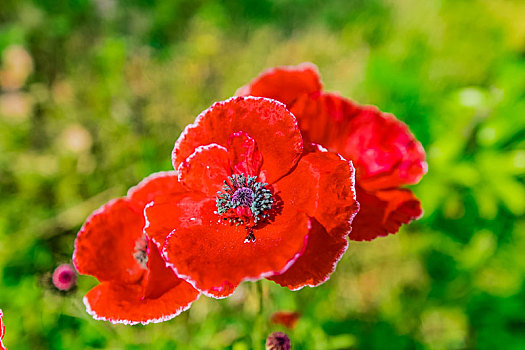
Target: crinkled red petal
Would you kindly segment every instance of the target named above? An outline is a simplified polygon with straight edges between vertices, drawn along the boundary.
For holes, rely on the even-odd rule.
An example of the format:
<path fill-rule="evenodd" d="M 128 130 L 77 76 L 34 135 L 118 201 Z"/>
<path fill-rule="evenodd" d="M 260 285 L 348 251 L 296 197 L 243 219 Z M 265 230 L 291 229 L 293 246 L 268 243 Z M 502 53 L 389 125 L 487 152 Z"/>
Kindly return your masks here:
<path fill-rule="evenodd" d="M 126 283 L 134 282 L 140 279 L 145 271 L 133 256 L 136 242 L 141 237 L 144 224 L 143 213 L 130 204 L 127 199 L 117 199 L 106 204 L 91 214 L 77 235 L 73 257 L 73 262 L 78 272 L 94 276 L 100 281 L 118 281 Z"/>
<path fill-rule="evenodd" d="M 268 278 L 295 291 L 305 286 L 316 286 L 326 281 L 335 269 L 336 265 L 348 247 L 346 236 L 350 233 L 352 220 L 359 208 L 355 198 L 354 170 L 352 164 L 336 154 L 311 146 L 308 153 L 301 158 L 293 172 L 276 183 L 276 187 L 285 203 L 292 203 L 306 212 L 310 216 L 315 217 L 312 223 L 306 250 L 290 268 L 281 275 Z"/>
<path fill-rule="evenodd" d="M 356 112 L 357 108 L 354 104 L 348 104 L 346 100 L 336 98 L 332 95 L 323 93 L 313 96 L 300 96 L 289 109 L 297 118 L 305 143 L 308 141 L 320 144 L 327 148 L 333 148 L 338 145 L 345 133 L 341 127 L 347 122 L 345 116 L 351 116 Z"/>
<path fill-rule="evenodd" d="M 228 152 L 229 150 L 231 168 L 235 174 L 244 174 L 250 176 L 257 176 L 261 167 L 263 161 L 261 153 L 259 151 L 255 140 L 245 133 L 241 131 L 231 135 L 228 141 Z"/>
<path fill-rule="evenodd" d="M 292 290 L 297 290 L 307 286 L 314 287 L 323 283 L 329 279 L 331 273 L 335 271 L 337 264 L 347 249 L 348 245 L 348 241 L 344 233 L 340 232 L 329 234 L 321 224 L 312 219 L 312 226 L 305 251 L 289 269 L 280 275 L 269 277 L 268 279 L 272 280 L 282 286 L 287 287 Z M 341 231 L 339 228 L 334 231 Z"/>
<path fill-rule="evenodd" d="M 254 230 L 255 242 L 243 243 L 248 233 L 244 226 L 235 226 L 223 221 L 213 212 L 217 210 L 214 201 L 210 201 L 201 207 L 202 211 L 199 216 L 203 221 L 192 226 L 176 228 L 167 238 L 162 254 L 168 263 L 180 277 L 189 281 L 198 289 L 207 295 L 219 298 L 228 296 L 233 293 L 238 284 L 245 280 L 255 280 L 284 271 L 301 255 L 304 250 L 310 225 L 308 217 L 300 212 L 293 206 L 284 204 L 282 212 L 274 217 L 274 221 Z"/>
<path fill-rule="evenodd" d="M 197 299 L 200 294 L 191 285 L 186 282 L 181 280 L 179 284 L 168 290 L 160 296 L 156 298 L 142 298 L 142 286 L 139 284 L 125 284 L 114 282 L 104 282 L 90 290 L 84 298 L 84 302 L 88 313 L 98 320 L 105 320 L 113 323 L 134 324 L 140 323 L 144 324 L 161 322 L 166 321 L 176 316 L 190 307 L 191 303 Z"/>
<path fill-rule="evenodd" d="M 426 172 L 425 154 L 421 145 L 410 132 L 407 126 L 390 114 L 383 113 L 373 106 L 360 106 L 338 95 L 324 93 L 318 96 L 303 96 L 294 103 L 290 110 L 297 118 L 305 139 L 322 145 L 331 151 L 338 152 L 344 157 L 353 161 L 357 171 L 359 184 L 368 190 L 382 189 L 417 183 Z"/>
<path fill-rule="evenodd" d="M 143 298 L 149 298 L 154 299 L 160 297 L 169 290 L 177 286 L 181 281 L 166 264 L 160 255 L 159 248 L 153 241 L 149 240 L 148 247 L 148 260 L 147 264 L 148 268 L 148 272 L 145 276 L 143 284 Z"/>
<path fill-rule="evenodd" d="M 287 173 L 295 164 L 301 155 L 303 147 L 301 134 L 294 116 L 288 111 L 284 105 L 274 100 L 257 97 L 234 97 L 224 101 L 215 103 L 208 109 L 199 115 L 194 124 L 187 126 L 175 145 L 172 155 L 173 164 L 175 169 L 200 146 L 215 143 L 226 147 L 231 134 L 242 131 L 254 139 L 264 160 L 263 169 L 265 181 L 271 183 Z"/>
<path fill-rule="evenodd" d="M 380 236 L 385 236 L 391 233 L 396 233 L 402 224 L 406 224 L 422 216 L 423 213 L 420 202 L 410 190 L 406 189 L 394 189 L 374 192 L 370 193 L 358 186 L 357 193 L 361 208 L 352 225 L 352 231 L 349 238 L 356 241 L 371 240 Z"/>
<path fill-rule="evenodd" d="M 271 98 L 283 102 L 288 106 L 294 102 L 296 98 L 303 94 L 310 94 L 322 91 L 322 85 L 317 67 L 311 63 L 304 63 L 297 66 L 284 66 L 267 69 L 263 72 L 249 84 L 238 89 L 236 93 L 237 96 L 258 96 Z"/>
<path fill-rule="evenodd" d="M 178 193 L 185 192 L 188 190 L 178 181 L 178 175 L 176 171 L 165 171 L 152 174 L 144 179 L 137 185 L 131 188 L 128 192 L 127 197 L 130 201 L 132 203 L 142 210 L 148 203 L 154 200 L 156 196 L 174 194 Z"/>
<path fill-rule="evenodd" d="M 163 196 L 157 197 L 154 202 L 147 206 L 144 212 L 147 219 L 147 222 L 144 231 L 159 247 L 163 247 L 166 237 L 177 227 L 198 225 L 202 223 L 201 213 L 204 212 L 202 208 L 206 202 L 211 202 L 215 203 L 215 199 L 206 196 L 199 192 L 188 192 L 183 194 Z"/>
<path fill-rule="evenodd" d="M 294 170 L 275 184 L 276 189 L 280 194 L 284 203 L 293 203 L 298 208 L 305 211 L 308 215 L 316 219 L 330 232 L 336 228 L 341 228 L 336 232 L 344 236 L 350 232 L 352 219 L 360 207 L 356 201 L 354 169 L 351 162 L 345 160 L 335 153 L 318 151 L 311 153 L 305 154 L 299 161 Z"/>
<path fill-rule="evenodd" d="M 209 196 L 213 195 L 222 188 L 224 180 L 231 175 L 230 160 L 227 149 L 222 146 L 215 144 L 209 144 L 209 145 L 197 147 L 193 153 L 178 166 L 179 181 L 193 191 L 199 191 Z"/>

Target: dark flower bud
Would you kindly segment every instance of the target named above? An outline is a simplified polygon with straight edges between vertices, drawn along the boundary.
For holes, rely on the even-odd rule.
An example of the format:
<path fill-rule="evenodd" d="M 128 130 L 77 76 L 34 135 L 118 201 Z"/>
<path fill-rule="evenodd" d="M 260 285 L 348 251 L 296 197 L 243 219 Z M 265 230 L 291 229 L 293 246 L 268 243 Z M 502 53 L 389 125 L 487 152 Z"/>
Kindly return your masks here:
<path fill-rule="evenodd" d="M 286 333 L 280 332 L 275 332 L 271 334 L 267 337 L 266 344 L 266 350 L 290 350 L 291 348 L 291 343 L 289 338 Z"/>

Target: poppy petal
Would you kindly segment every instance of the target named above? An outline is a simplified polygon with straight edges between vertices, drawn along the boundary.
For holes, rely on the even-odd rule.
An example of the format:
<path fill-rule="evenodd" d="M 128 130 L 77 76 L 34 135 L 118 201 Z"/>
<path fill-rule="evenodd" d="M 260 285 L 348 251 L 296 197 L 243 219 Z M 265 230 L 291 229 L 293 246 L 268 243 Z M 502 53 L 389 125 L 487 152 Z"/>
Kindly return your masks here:
<path fill-rule="evenodd" d="M 187 226 L 195 224 L 199 224 L 202 220 L 200 216 L 202 211 L 201 207 L 206 203 L 210 201 L 215 203 L 215 200 L 206 196 L 199 192 L 188 192 L 183 194 L 163 196 L 157 197 L 154 202 L 149 204 L 144 211 L 146 218 L 146 223 L 144 230 L 148 237 L 152 239 L 159 247 L 163 246 L 166 238 L 176 227 Z"/>
<path fill-rule="evenodd" d="M 254 139 L 264 160 L 264 167 L 265 181 L 271 183 L 285 174 L 295 165 L 303 150 L 302 138 L 295 117 L 288 111 L 284 105 L 277 101 L 259 97 L 234 97 L 224 101 L 216 103 L 198 116 L 195 123 L 187 126 L 175 144 L 172 156 L 173 165 L 176 170 L 182 162 L 192 154 L 197 147 L 214 143 L 226 147 L 231 135 L 241 130 Z"/>
<path fill-rule="evenodd" d="M 385 236 L 391 233 L 396 233 L 402 224 L 407 224 L 413 220 L 420 218 L 423 213 L 420 202 L 410 190 L 406 189 L 395 189 L 380 191 L 370 193 L 357 186 L 357 195 L 361 204 L 361 208 L 352 225 L 352 231 L 349 238 L 356 241 L 371 240 L 380 236 Z"/>
<path fill-rule="evenodd" d="M 228 141 L 228 148 L 230 156 L 230 162 L 233 172 L 237 174 L 244 174 L 250 176 L 257 176 L 263 161 L 262 156 L 259 151 L 255 140 L 242 131 L 240 131 L 231 135 Z"/>
<path fill-rule="evenodd" d="M 360 106 L 347 99 L 335 94 L 324 93 L 318 96 L 300 97 L 289 110 L 297 117 L 305 139 L 322 145 L 331 151 L 337 152 L 347 159 L 351 159 L 356 167 L 358 180 L 361 186 L 370 191 L 417 183 L 426 172 L 427 168 L 424 151 L 421 145 L 410 132 L 407 126 L 390 114 L 383 113 L 373 106 Z"/>
<path fill-rule="evenodd" d="M 115 324 L 120 323 L 131 325 L 139 323 L 143 324 L 163 322 L 173 318 L 190 307 L 192 302 L 198 298 L 199 294 L 189 283 L 181 280 L 179 284 L 173 287 L 157 298 L 142 298 L 142 288 L 140 284 L 126 284 L 114 282 L 103 282 L 89 291 L 83 299 L 87 311 L 94 319 L 108 321 Z"/>
<path fill-rule="evenodd" d="M 335 271 L 338 262 L 346 251 L 348 247 L 348 241 L 343 233 L 329 234 L 321 224 L 312 219 L 312 226 L 305 251 L 289 269 L 280 275 L 268 277 L 268 279 L 272 280 L 280 285 L 288 288 L 292 290 L 298 290 L 306 286 L 314 287 L 323 283 L 329 279 L 331 273 Z"/>
<path fill-rule="evenodd" d="M 338 98 L 330 94 L 323 93 L 313 96 L 304 95 L 299 97 L 289 109 L 297 118 L 305 142 L 307 141 L 320 144 L 332 151 L 335 147 L 339 146 L 341 139 L 344 135 L 344 130 L 341 128 L 348 122 L 347 117 L 353 115 L 356 111 L 356 106 L 352 104 L 348 103 L 346 99 Z"/>
<path fill-rule="evenodd" d="M 165 293 L 170 289 L 176 287 L 181 281 L 166 264 L 160 255 L 159 248 L 151 239 L 148 246 L 148 263 L 147 261 L 148 271 L 145 277 L 144 288 L 142 297 L 154 299 L 159 297 Z"/>
<path fill-rule="evenodd" d="M 141 238 L 143 234 L 144 219 L 142 213 L 129 203 L 127 199 L 122 198 L 111 201 L 92 213 L 78 233 L 75 243 L 75 248 L 73 256 L 73 262 L 78 272 L 96 277 L 100 281 L 118 281 L 126 283 L 131 283 L 140 279 L 145 270 L 135 259 L 133 255 L 137 240 Z"/>
<path fill-rule="evenodd" d="M 127 198 L 135 205 L 142 210 L 146 205 L 160 195 L 164 195 L 185 192 L 188 190 L 178 181 L 178 175 L 176 171 L 164 171 L 162 172 L 158 172 L 150 175 L 144 179 L 137 185 L 133 187 L 128 191 Z"/>
<path fill-rule="evenodd" d="M 237 96 L 258 96 L 271 98 L 280 101 L 289 106 L 293 103 L 296 98 L 303 94 L 309 94 L 321 91 L 322 87 L 318 70 L 314 64 L 310 63 L 303 63 L 296 66 L 284 66 L 272 68 L 265 70 L 249 84 L 238 89 L 236 93 Z"/>
<path fill-rule="evenodd" d="M 275 217 L 275 221 L 253 231 L 255 242 L 245 242 L 248 233 L 244 226 L 235 226 L 221 220 L 214 212 L 216 208 L 214 202 L 210 201 L 201 207 L 201 223 L 193 226 L 176 228 L 167 238 L 163 251 L 164 258 L 179 276 L 192 283 L 195 287 L 205 294 L 217 298 L 225 297 L 233 293 L 238 284 L 245 280 L 254 280 L 280 273 L 288 268 L 304 251 L 310 224 L 307 216 L 298 212 L 291 206 L 284 206 L 282 212 Z"/>
<path fill-rule="evenodd" d="M 209 145 L 197 147 L 193 153 L 178 166 L 179 181 L 194 191 L 199 191 L 207 195 L 213 195 L 222 188 L 223 182 L 231 173 L 229 159 L 229 155 L 227 149 L 217 144 L 209 144 Z"/>
<path fill-rule="evenodd" d="M 305 210 L 307 214 L 317 220 L 330 232 L 336 227 L 343 228 L 338 233 L 344 236 L 350 232 L 352 219 L 360 207 L 356 200 L 354 170 L 352 163 L 331 152 L 324 152 L 318 149 L 318 151 L 304 155 L 290 174 L 280 180 L 275 186 L 281 193 L 282 198 L 285 203 L 293 203 L 297 207 Z"/>

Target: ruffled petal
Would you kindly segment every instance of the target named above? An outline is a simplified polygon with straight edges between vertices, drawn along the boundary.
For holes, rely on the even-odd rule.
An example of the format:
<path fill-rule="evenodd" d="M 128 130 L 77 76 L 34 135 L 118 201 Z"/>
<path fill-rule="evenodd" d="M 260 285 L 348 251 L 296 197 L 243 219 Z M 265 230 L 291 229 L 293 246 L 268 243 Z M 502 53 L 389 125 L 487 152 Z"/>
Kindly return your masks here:
<path fill-rule="evenodd" d="M 208 109 L 199 115 L 195 123 L 187 126 L 175 145 L 172 155 L 173 164 L 175 169 L 200 146 L 215 143 L 226 147 L 230 136 L 237 132 L 242 131 L 254 139 L 264 160 L 262 172 L 266 182 L 272 183 L 285 174 L 293 167 L 301 155 L 303 147 L 302 138 L 295 117 L 288 111 L 284 105 L 277 101 L 258 97 L 234 97 L 224 101 L 215 103 Z"/>
<path fill-rule="evenodd" d="M 274 222 L 269 223 L 265 226 L 254 230 L 255 242 L 244 242 L 248 233 L 244 226 L 234 226 L 221 220 L 215 213 L 215 202 L 207 202 L 202 208 L 201 218 L 202 222 L 193 226 L 177 228 L 168 236 L 163 251 L 163 255 L 168 264 L 173 268 L 177 275 L 189 281 L 202 292 L 210 296 L 218 298 L 225 297 L 233 293 L 238 284 L 245 280 L 254 280 L 280 273 L 288 268 L 304 251 L 310 224 L 307 216 L 296 211 L 295 207 L 285 205 L 281 213 L 276 216 Z"/>
<path fill-rule="evenodd" d="M 350 232 L 352 219 L 359 209 L 354 188 L 354 169 L 351 162 L 345 160 L 336 154 L 329 152 L 323 152 L 319 148 L 316 152 L 306 154 L 302 157 L 293 171 L 274 185 L 285 203 L 293 203 L 298 208 L 305 211 L 308 215 L 317 219 L 330 233 L 336 228 L 340 228 L 336 232 L 344 236 Z"/>
<path fill-rule="evenodd" d="M 187 190 L 178 180 L 178 175 L 176 171 L 165 171 L 163 172 L 158 172 L 150 175 L 144 179 L 137 185 L 131 188 L 128 192 L 127 197 L 131 203 L 132 203 L 142 210 L 148 203 L 154 200 L 154 198 L 160 195 L 166 195 L 186 192 Z"/>
<path fill-rule="evenodd" d="M 406 189 L 395 189 L 380 191 L 370 193 L 357 186 L 357 194 L 361 207 L 352 225 L 352 231 L 349 238 L 356 241 L 371 240 L 380 236 L 385 236 L 391 233 L 396 233 L 402 224 L 407 224 L 413 220 L 420 218 L 423 213 L 420 202 L 410 190 Z"/>
<path fill-rule="evenodd" d="M 303 63 L 296 66 L 284 66 L 272 68 L 265 70 L 249 84 L 238 89 L 236 93 L 237 96 L 258 96 L 271 98 L 282 102 L 289 106 L 295 101 L 295 99 L 303 94 L 311 94 L 322 90 L 322 85 L 317 67 L 311 63 Z"/>
<path fill-rule="evenodd" d="M 137 240 L 141 239 L 144 220 L 142 213 L 129 203 L 128 199 L 117 199 L 106 204 L 91 214 L 77 235 L 73 257 L 73 262 L 78 272 L 94 276 L 100 281 L 118 281 L 126 283 L 131 283 L 140 279 L 145 270 L 135 259 L 133 255 Z"/>
<path fill-rule="evenodd" d="M 125 284 L 114 282 L 104 282 L 90 290 L 84 298 L 84 303 L 87 311 L 94 319 L 109 321 L 112 323 L 121 323 L 130 325 L 140 323 L 145 324 L 162 322 L 171 319 L 189 308 L 192 302 L 198 298 L 199 294 L 190 284 L 180 279 L 180 283 L 168 290 L 160 296 L 156 298 L 142 298 L 142 286 L 139 284 Z"/>
<path fill-rule="evenodd" d="M 410 132 L 407 126 L 390 114 L 383 113 L 373 106 L 360 106 L 338 95 L 324 93 L 318 96 L 303 96 L 294 103 L 290 110 L 297 118 L 305 139 L 322 145 L 331 151 L 337 152 L 347 159 L 352 160 L 357 170 L 357 175 L 360 185 L 369 190 L 383 189 L 417 183 L 426 172 L 427 168 L 424 151 L 421 145 Z"/>
<path fill-rule="evenodd" d="M 202 223 L 202 219 L 200 215 L 203 211 L 202 207 L 208 202 L 215 203 L 215 199 L 206 196 L 199 192 L 188 192 L 183 194 L 157 197 L 154 202 L 147 206 L 144 212 L 147 220 L 144 230 L 148 237 L 152 239 L 159 247 L 163 247 L 166 237 L 177 227 L 183 227 L 187 226 L 198 225 Z"/>
<path fill-rule="evenodd" d="M 290 268 L 280 275 L 274 276 L 267 278 L 279 284 L 292 290 L 297 290 L 307 286 L 314 287 L 323 283 L 329 279 L 331 273 L 335 271 L 337 263 L 341 258 L 347 249 L 348 245 L 348 241 L 343 233 L 336 233 L 328 234 L 324 227 L 316 221 L 312 219 L 312 226 L 305 251 Z"/>
<path fill-rule="evenodd" d="M 154 299 L 161 296 L 169 290 L 177 286 L 181 281 L 166 264 L 160 255 L 159 248 L 151 239 L 148 246 L 148 263 L 147 261 L 148 271 L 143 282 L 143 298 L 149 298 Z"/>
<path fill-rule="evenodd" d="M 257 176 L 263 161 L 261 153 L 259 151 L 255 140 L 245 133 L 241 131 L 231 135 L 228 141 L 228 152 L 229 150 L 231 168 L 235 174 L 244 174 L 250 176 Z"/>
<path fill-rule="evenodd" d="M 313 96 L 308 96 L 304 95 L 297 99 L 289 109 L 297 118 L 305 142 L 311 142 L 319 144 L 333 151 L 334 147 L 339 146 L 345 135 L 345 131 L 342 128 L 347 121 L 347 117 L 355 114 L 357 110 L 357 106 L 348 102 L 348 100 L 329 94 L 323 93 Z"/>
<path fill-rule="evenodd" d="M 223 182 L 227 177 L 231 175 L 229 154 L 226 148 L 216 144 L 209 144 L 209 145 L 197 147 L 193 153 L 178 166 L 179 181 L 193 191 L 198 191 L 210 196 L 213 195 L 222 188 Z"/>
<path fill-rule="evenodd" d="M 293 265 L 281 275 L 269 277 L 273 281 L 292 290 L 296 290 L 306 286 L 316 286 L 326 281 L 335 269 L 336 265 L 348 247 L 346 236 L 350 233 L 352 220 L 359 208 L 356 198 L 354 179 L 354 170 L 351 162 L 345 160 L 336 154 L 324 150 L 320 147 L 313 145 L 307 149 L 312 153 L 305 154 L 299 161 L 293 172 L 275 184 L 285 203 L 292 203 L 296 206 L 305 210 L 308 215 L 314 217 L 306 249 Z"/>

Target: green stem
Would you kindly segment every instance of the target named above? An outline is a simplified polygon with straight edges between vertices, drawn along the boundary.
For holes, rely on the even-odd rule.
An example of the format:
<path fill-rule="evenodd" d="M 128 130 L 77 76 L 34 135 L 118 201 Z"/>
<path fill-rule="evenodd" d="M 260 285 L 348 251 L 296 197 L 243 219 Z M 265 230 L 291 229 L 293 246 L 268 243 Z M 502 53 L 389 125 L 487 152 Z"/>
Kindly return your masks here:
<path fill-rule="evenodd" d="M 264 295 L 263 290 L 262 281 L 256 281 L 256 291 L 258 298 L 259 305 L 258 306 L 258 310 L 254 322 L 252 341 L 252 348 L 257 350 L 259 349 L 264 350 L 265 346 L 265 333 L 266 331 L 263 308 L 264 308 Z"/>
<path fill-rule="evenodd" d="M 257 289 L 259 300 L 259 304 L 258 315 L 262 315 L 263 311 L 264 303 L 264 297 L 262 281 L 260 280 L 258 281 L 257 282 Z"/>

